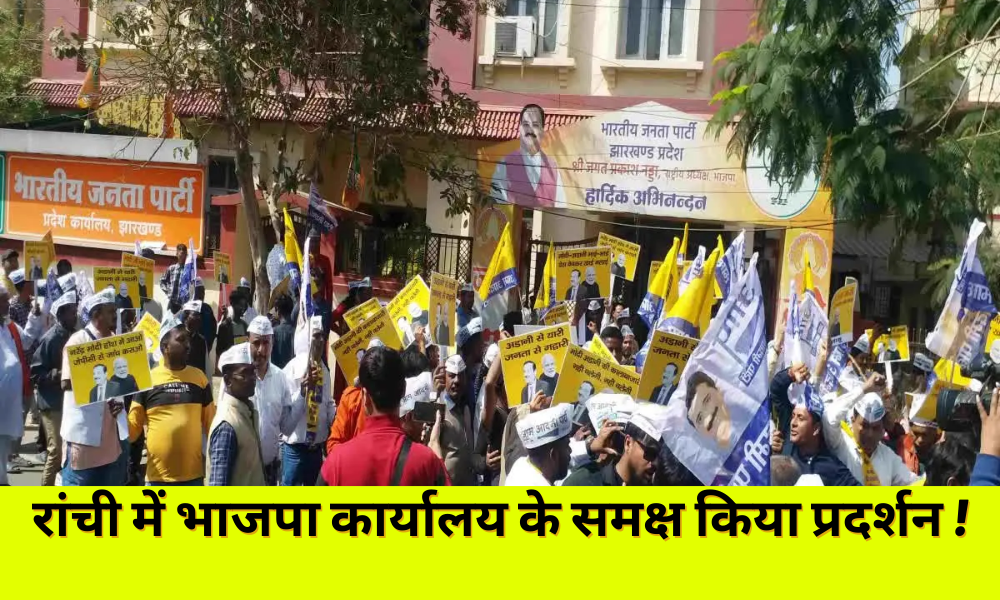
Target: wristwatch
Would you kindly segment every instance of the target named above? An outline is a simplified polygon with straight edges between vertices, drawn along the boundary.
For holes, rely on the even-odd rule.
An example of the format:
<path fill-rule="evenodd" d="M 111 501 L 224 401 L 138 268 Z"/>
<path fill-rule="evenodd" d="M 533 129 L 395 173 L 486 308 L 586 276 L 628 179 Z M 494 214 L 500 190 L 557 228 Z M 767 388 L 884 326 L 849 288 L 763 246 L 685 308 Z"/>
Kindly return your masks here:
<path fill-rule="evenodd" d="M 596 462 L 598 454 L 591 450 L 591 445 L 595 438 L 595 435 L 591 435 L 584 439 L 584 441 L 587 455 L 591 460 Z"/>

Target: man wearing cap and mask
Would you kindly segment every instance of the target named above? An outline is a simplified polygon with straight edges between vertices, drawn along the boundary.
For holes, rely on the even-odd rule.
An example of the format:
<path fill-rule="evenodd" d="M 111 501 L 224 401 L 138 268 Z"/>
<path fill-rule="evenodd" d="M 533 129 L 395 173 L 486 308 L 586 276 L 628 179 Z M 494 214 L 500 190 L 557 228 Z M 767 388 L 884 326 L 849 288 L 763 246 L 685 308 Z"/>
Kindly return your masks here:
<path fill-rule="evenodd" d="M 61 466 L 62 452 L 62 440 L 59 434 L 62 420 L 63 392 L 61 385 L 62 377 L 62 354 L 69 338 L 76 331 L 78 320 L 78 310 L 76 292 L 69 292 L 61 295 L 51 306 L 51 312 L 56 316 L 56 324 L 45 333 L 38 345 L 32 358 L 30 367 L 31 379 L 36 389 L 42 424 L 46 432 L 47 453 L 41 481 L 41 486 L 54 486 L 56 475 Z"/>
<path fill-rule="evenodd" d="M 195 368 L 202 372 L 207 377 L 209 373 L 208 366 L 208 353 L 207 342 L 202 334 L 202 312 L 203 302 L 196 300 L 191 300 L 184 304 L 179 317 L 188 334 L 188 340 L 189 354 L 187 358 L 187 365 Z"/>
<path fill-rule="evenodd" d="M 459 330 L 468 326 L 470 322 L 478 316 L 474 308 L 475 300 L 475 291 L 472 285 L 468 283 L 461 286 L 458 296 L 458 303 L 456 307 L 457 326 Z"/>
<path fill-rule="evenodd" d="M 26 279 L 23 269 L 18 269 L 9 274 L 10 280 L 14 285 L 14 292 L 10 302 L 9 312 L 8 310 L 10 320 L 22 328 L 27 327 L 27 322 L 33 308 L 32 296 L 34 291 L 34 282 Z"/>
<path fill-rule="evenodd" d="M 257 384 L 256 369 L 248 342 L 231 347 L 219 357 L 219 368 L 223 375 L 223 390 L 217 404 L 216 413 L 209 431 L 208 454 L 205 468 L 210 486 L 266 486 L 257 412 L 251 399 L 255 392 Z"/>
<path fill-rule="evenodd" d="M 305 399 L 300 396 L 294 402 L 286 374 L 270 362 L 271 350 L 273 339 L 273 328 L 268 318 L 264 316 L 257 316 L 248 327 L 249 345 L 257 376 L 256 391 L 252 400 L 259 418 L 258 428 L 261 440 L 262 458 L 268 485 L 276 485 L 279 479 L 280 469 L 279 453 L 281 436 L 294 434 L 296 426 L 305 414 Z"/>
<path fill-rule="evenodd" d="M 206 292 L 203 280 L 197 276 L 194 281 L 194 300 L 201 303 L 200 311 L 201 319 L 201 335 L 204 339 L 206 348 L 206 356 L 210 355 L 214 345 L 217 332 L 218 323 L 212 308 L 205 300 L 205 294 Z"/>
<path fill-rule="evenodd" d="M 219 323 L 217 338 L 217 353 L 220 355 L 234 345 L 247 341 L 247 323 L 244 319 L 249 307 L 249 299 L 240 288 L 232 292 L 229 297 L 229 306 L 226 317 Z"/>
<path fill-rule="evenodd" d="M 623 340 L 622 352 L 623 356 L 621 363 L 622 366 L 636 366 L 635 356 L 638 352 L 639 348 L 635 334 L 629 325 L 623 325 L 621 329 Z"/>
<path fill-rule="evenodd" d="M 467 400 L 463 397 L 466 389 L 466 364 L 460 355 L 453 355 L 447 359 L 446 364 L 439 367 L 434 379 L 435 389 L 439 402 L 445 404 L 444 420 L 441 429 L 440 442 L 445 466 L 452 484 L 456 486 L 472 486 L 478 483 L 473 462 L 471 437 L 469 433 L 471 429 Z"/>
<path fill-rule="evenodd" d="M 245 277 L 241 277 L 237 290 L 242 293 L 247 302 L 247 306 L 241 319 L 246 323 L 250 323 L 258 314 L 253 304 L 253 290 L 250 283 Z M 231 304 L 226 312 L 230 317 L 234 316 L 234 306 Z"/>
<path fill-rule="evenodd" d="M 625 440 L 622 455 L 617 460 L 609 461 L 599 469 L 577 469 L 563 482 L 563 486 L 594 486 L 651 485 L 662 443 L 662 437 L 667 428 L 667 410 L 665 406 L 649 403 L 638 403 L 624 428 Z"/>
<path fill-rule="evenodd" d="M 329 370 L 324 363 L 326 356 L 325 348 L 326 335 L 321 316 L 312 316 L 310 325 L 312 334 L 309 352 L 294 357 L 283 370 L 294 404 L 300 404 L 305 408 L 291 433 L 281 437 L 282 486 L 315 485 L 323 462 L 323 449 L 337 410 L 332 401 L 332 378 Z M 311 386 L 314 391 L 314 401 L 317 407 L 317 418 L 315 432 L 308 431 L 308 393 Z"/>
<path fill-rule="evenodd" d="M 904 486 L 913 484 L 919 479 L 888 446 L 881 443 L 884 433 L 883 419 L 886 413 L 880 394 L 875 391 L 884 387 L 884 380 L 881 375 L 873 373 L 861 388 L 838 397 L 825 408 L 823 419 L 823 436 L 831 452 L 848 468 L 855 479 L 865 486 Z"/>
<path fill-rule="evenodd" d="M 371 412 L 364 431 L 349 441 L 333 448 L 322 467 L 319 485 L 437 486 L 448 485 L 448 476 L 443 464 L 430 448 L 412 442 L 402 427 L 399 416 L 401 402 L 406 392 L 405 369 L 399 352 L 385 347 L 376 347 L 367 352 L 360 366 L 359 381 L 370 400 Z"/>
<path fill-rule="evenodd" d="M 127 421 L 122 413 L 124 406 L 121 400 L 116 399 L 95 403 L 77 404 L 76 394 L 88 394 L 89 390 L 73 390 L 70 374 L 70 359 L 64 347 L 62 359 L 63 417 L 60 434 L 65 442 L 62 475 L 62 486 L 96 486 L 123 485 L 128 477 Z M 82 308 L 89 321 L 83 329 L 72 334 L 66 344 L 66 348 L 114 336 L 116 322 L 115 291 L 112 286 L 83 299 Z"/>
<path fill-rule="evenodd" d="M 459 354 L 470 372 L 476 372 L 482 362 L 485 349 L 483 338 L 483 325 L 481 317 L 475 317 L 469 321 L 467 325 L 459 330 L 456 337 L 456 342 Z M 474 378 L 467 378 L 461 399 L 470 410 L 475 401 L 476 394 Z"/>
<path fill-rule="evenodd" d="M 517 459 L 504 481 L 504 486 L 525 487 L 551 486 L 568 476 L 571 455 L 569 442 L 572 425 L 572 407 L 566 403 L 535 412 L 517 422 L 516 427 L 518 435 L 528 455 Z"/>
<path fill-rule="evenodd" d="M 208 432 L 215 415 L 215 411 L 209 378 L 202 371 L 188 364 L 190 332 L 185 326 L 173 326 L 160 331 L 160 349 L 164 360 L 151 371 L 153 388 L 138 394 L 131 404 L 128 415 L 130 441 L 136 442 L 145 431 L 147 455 L 146 485 L 204 485 L 205 464 L 202 448 L 202 436 Z"/>

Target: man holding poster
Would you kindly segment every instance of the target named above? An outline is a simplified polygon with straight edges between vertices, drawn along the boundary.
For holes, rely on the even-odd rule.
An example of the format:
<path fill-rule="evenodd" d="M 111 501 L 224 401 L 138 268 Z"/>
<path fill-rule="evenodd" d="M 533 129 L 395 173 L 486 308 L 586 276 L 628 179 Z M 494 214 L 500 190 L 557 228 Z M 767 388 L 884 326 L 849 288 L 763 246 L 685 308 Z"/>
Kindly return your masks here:
<path fill-rule="evenodd" d="M 430 319 L 428 328 L 434 343 L 438 345 L 451 346 L 455 344 L 454 336 L 457 331 L 456 325 L 456 314 L 452 307 L 459 291 L 459 282 L 455 279 L 433 272 L 431 276 L 429 313 Z"/>
<path fill-rule="evenodd" d="M 557 251 L 556 256 L 557 288 L 561 291 L 565 291 L 563 295 L 566 300 L 582 301 L 602 298 L 601 283 L 609 286 L 611 279 L 611 250 L 607 247 L 596 247 L 592 248 L 580 248 Z"/>
<path fill-rule="evenodd" d="M 830 312 L 829 336 L 831 345 L 836 345 L 840 343 L 849 343 L 853 341 L 853 319 L 857 284 L 853 283 L 844 286 L 835 293 L 831 301 Z"/>

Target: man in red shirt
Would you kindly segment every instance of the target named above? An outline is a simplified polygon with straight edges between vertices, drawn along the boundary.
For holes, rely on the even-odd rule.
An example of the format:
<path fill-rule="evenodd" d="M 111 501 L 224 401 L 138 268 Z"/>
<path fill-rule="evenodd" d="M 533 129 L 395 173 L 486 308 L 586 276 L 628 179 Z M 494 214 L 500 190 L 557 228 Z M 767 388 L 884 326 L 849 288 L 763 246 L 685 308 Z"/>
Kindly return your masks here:
<path fill-rule="evenodd" d="M 403 363 L 399 353 L 386 347 L 374 347 L 366 353 L 360 365 L 360 383 L 371 399 L 373 411 L 367 418 L 364 430 L 356 437 L 333 448 L 322 467 L 319 485 L 342 486 L 435 486 L 450 485 L 443 463 L 426 445 L 412 443 L 403 429 L 399 417 L 399 406 L 406 389 Z"/>

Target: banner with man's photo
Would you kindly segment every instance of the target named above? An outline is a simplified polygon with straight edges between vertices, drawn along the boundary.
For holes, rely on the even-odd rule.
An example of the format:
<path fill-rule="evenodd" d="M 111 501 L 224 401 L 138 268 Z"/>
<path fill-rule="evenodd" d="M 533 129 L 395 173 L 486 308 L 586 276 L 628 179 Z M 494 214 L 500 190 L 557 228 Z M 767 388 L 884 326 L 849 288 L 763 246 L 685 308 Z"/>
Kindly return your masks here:
<path fill-rule="evenodd" d="M 508 405 L 512 406 L 529 403 L 539 391 L 550 397 L 555 393 L 566 354 L 571 345 L 569 325 L 564 324 L 534 331 L 502 340 L 499 343 L 505 389 L 507 393 Z"/>
<path fill-rule="evenodd" d="M 630 368 L 618 365 L 614 358 L 606 358 L 574 345 L 569 350 L 560 372 L 559 383 L 553 396 L 553 405 L 562 403 L 585 402 L 592 396 L 599 393 L 622 394 L 634 397 L 640 381 L 640 376 Z"/>
<path fill-rule="evenodd" d="M 72 386 L 76 403 L 80 405 L 110 400 L 150 389 L 152 384 L 144 332 L 136 332 L 105 338 L 66 348 Z"/>
<path fill-rule="evenodd" d="M 697 340 L 661 331 L 655 331 L 644 364 L 636 399 L 666 405 L 677 388 L 677 382 L 698 342 Z"/>

